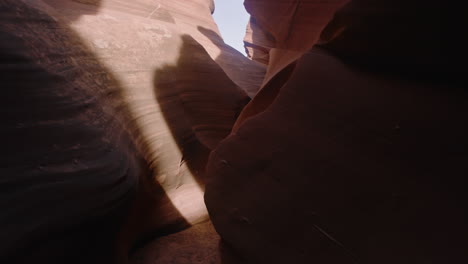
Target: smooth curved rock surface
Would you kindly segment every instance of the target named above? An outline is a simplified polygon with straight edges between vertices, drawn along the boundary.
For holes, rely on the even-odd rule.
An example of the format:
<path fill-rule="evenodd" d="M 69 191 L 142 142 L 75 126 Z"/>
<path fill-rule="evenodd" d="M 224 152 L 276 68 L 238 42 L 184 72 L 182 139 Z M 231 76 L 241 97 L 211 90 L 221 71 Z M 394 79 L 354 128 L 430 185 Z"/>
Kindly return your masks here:
<path fill-rule="evenodd" d="M 66 258 L 69 263 L 92 263 L 112 261 L 118 229 L 123 220 L 137 189 L 139 178 L 147 176 L 140 156 L 136 150 L 129 135 L 115 117 L 116 113 L 108 97 L 118 91 L 112 89 L 115 80 L 110 78 L 105 80 L 109 86 L 108 94 L 99 90 L 94 78 L 81 78 L 87 74 L 104 72 L 99 65 L 87 64 L 89 72 L 77 67 L 70 57 L 48 55 L 66 53 L 68 45 L 74 41 L 71 35 L 64 34 L 54 21 L 44 14 L 20 4 L 2 1 L 0 5 L 1 15 L 1 81 L 3 90 L 1 109 L 2 118 L 1 131 L 2 140 L 1 157 L 1 204 L 0 223 L 2 235 L 0 239 L 0 259 L 2 263 L 28 263 L 42 260 L 51 263 L 62 263 Z M 51 27 L 45 27 L 30 22 L 33 18 Z M 76 55 L 86 51 L 79 46 L 75 46 Z M 54 40 L 55 46 L 43 45 Z"/>
<path fill-rule="evenodd" d="M 466 103 L 468 92 L 461 82 L 449 78 L 465 70 L 455 67 L 456 57 L 445 57 L 446 61 L 434 60 L 436 65 L 449 65 L 457 70 L 450 75 L 449 70 L 420 61 L 420 51 L 413 53 L 413 47 L 420 47 L 429 58 L 439 58 L 440 49 L 427 39 L 447 45 L 453 41 L 436 35 L 421 35 L 413 28 L 429 17 L 436 20 L 429 25 L 443 25 L 436 8 L 421 9 L 420 2 L 381 1 L 383 8 L 376 8 L 376 1 L 352 1 L 333 16 L 332 9 L 342 2 L 304 1 L 263 1 L 247 0 L 245 5 L 259 25 L 277 40 L 281 48 L 270 48 L 267 76 L 263 88 L 243 110 L 231 134 L 211 153 L 207 168 L 207 183 L 205 199 L 213 224 L 224 240 L 250 263 L 459 263 L 467 262 L 468 229 L 465 224 L 468 219 L 466 184 L 468 157 L 468 108 Z M 396 51 L 409 47 L 410 51 L 386 53 L 393 47 L 392 38 L 398 30 L 408 26 L 412 34 L 405 32 L 402 38 L 412 42 L 395 42 Z M 383 14 L 413 14 L 404 20 L 417 24 L 399 24 L 389 19 L 378 19 Z M 315 4 L 325 11 L 319 15 L 308 9 Z M 424 65 L 411 71 L 401 71 L 407 61 L 413 67 Z M 300 32 L 310 32 L 301 43 Z M 462 25 L 452 25 L 452 30 L 461 30 Z M 429 7 L 442 1 L 430 1 Z"/>
<path fill-rule="evenodd" d="M 246 90 L 252 96 L 260 86 L 264 67 L 251 62 L 219 41 L 214 43 L 202 28 L 219 38 L 216 26 L 210 14 L 211 0 L 176 1 L 58 0 L 29 0 L 19 1 L 1 0 L 0 5 L 1 68 L 2 98 L 2 161 L 0 182 L 2 210 L 0 217 L 0 262 L 15 263 L 46 262 L 51 263 L 125 263 L 129 249 L 138 241 L 147 240 L 152 236 L 173 232 L 208 219 L 203 199 L 203 171 L 209 151 L 228 134 L 241 109 L 249 100 Z"/>
<path fill-rule="evenodd" d="M 262 1 L 264 0 L 246 0 L 244 3 L 246 9 L 251 16 L 249 28 L 244 41 L 247 48 L 249 57 L 255 60 L 260 57 L 259 61 L 268 65 L 267 73 L 263 84 L 265 84 L 283 69 L 293 62 L 315 45 L 323 29 L 331 19 L 337 9 L 350 0 L 328 0 L 324 1 L 314 0 Z"/>
<path fill-rule="evenodd" d="M 370 263 L 468 263 L 466 174 L 468 151 L 468 91 L 461 85 L 465 70 L 455 66 L 460 43 L 461 22 L 446 26 L 439 15 L 441 1 L 371 1 L 367 0 L 305 1 L 269 1 L 247 0 L 245 4 L 252 17 L 245 43 L 252 58 L 268 66 L 264 81 L 265 67 L 244 57 L 223 43 L 211 15 L 213 0 L 138 0 L 134 1 L 106 0 L 0 0 L 0 82 L 4 88 L 0 101 L 2 147 L 0 151 L 0 263 L 127 263 L 129 251 L 137 253 L 131 261 L 149 263 Z M 209 222 L 175 233 L 209 218 L 202 197 L 206 185 L 204 197 L 214 226 L 224 242 L 220 243 Z M 441 30 L 417 29 L 426 24 Z M 388 18 L 401 17 L 400 24 Z"/>

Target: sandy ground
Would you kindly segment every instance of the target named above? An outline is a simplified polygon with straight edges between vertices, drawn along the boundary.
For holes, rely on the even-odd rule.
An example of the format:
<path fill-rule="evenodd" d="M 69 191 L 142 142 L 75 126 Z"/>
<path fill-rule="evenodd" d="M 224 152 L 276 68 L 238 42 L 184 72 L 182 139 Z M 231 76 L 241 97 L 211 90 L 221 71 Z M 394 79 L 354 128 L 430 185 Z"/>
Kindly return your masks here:
<path fill-rule="evenodd" d="M 172 263 L 183 264 L 217 264 L 222 263 L 219 249 L 220 237 L 216 232 L 212 224 L 208 221 L 194 226 L 184 231 L 159 238 L 154 240 L 136 252 L 131 259 L 131 264 L 168 264 Z"/>

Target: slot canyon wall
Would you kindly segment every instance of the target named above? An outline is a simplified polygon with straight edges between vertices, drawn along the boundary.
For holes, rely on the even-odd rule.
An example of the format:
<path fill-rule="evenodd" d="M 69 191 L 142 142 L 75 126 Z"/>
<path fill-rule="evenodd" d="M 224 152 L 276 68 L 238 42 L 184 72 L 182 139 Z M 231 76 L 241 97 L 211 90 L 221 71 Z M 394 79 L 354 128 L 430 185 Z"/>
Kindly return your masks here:
<path fill-rule="evenodd" d="M 211 14 L 215 8 L 213 0 L 0 0 L 0 83 L 2 87 L 0 137 L 0 263 L 224 263 L 467 263 L 467 241 L 466 176 L 468 169 L 468 95 L 461 78 L 466 70 L 455 63 L 463 60 L 456 48 L 462 41 L 455 32 L 462 31 L 462 23 L 446 26 L 442 21 L 442 1 L 296 0 L 278 1 L 246 0 L 244 4 L 251 17 L 244 42 L 250 60 L 224 43 Z"/>
<path fill-rule="evenodd" d="M 448 7 L 441 1 L 370 1 L 366 0 L 336 1 L 277 1 L 245 0 L 245 6 L 251 17 L 245 40 L 248 53 L 252 59 L 267 65 L 267 72 L 261 90 L 243 110 L 235 124 L 232 133 L 211 153 L 207 168 L 208 180 L 205 199 L 214 226 L 226 243 L 249 263 L 458 263 L 467 261 L 468 231 L 465 224 L 467 217 L 466 175 L 468 167 L 468 117 L 467 92 L 464 83 L 466 53 L 459 30 L 463 31 L 453 6 Z"/>
<path fill-rule="evenodd" d="M 259 88 L 264 76 L 265 67 L 246 58 L 223 42 L 211 15 L 214 7 L 211 0 L 175 1 L 138 0 L 134 1 L 104 0 L 33 0 L 17 1 L 1 0 L 0 5 L 1 86 L 3 90 L 1 98 L 1 164 L 0 263 L 105 263 L 126 262 L 129 250 L 152 237 L 178 231 L 209 218 L 203 200 L 204 179 L 202 174 L 209 152 L 229 133 L 238 114 Z"/>

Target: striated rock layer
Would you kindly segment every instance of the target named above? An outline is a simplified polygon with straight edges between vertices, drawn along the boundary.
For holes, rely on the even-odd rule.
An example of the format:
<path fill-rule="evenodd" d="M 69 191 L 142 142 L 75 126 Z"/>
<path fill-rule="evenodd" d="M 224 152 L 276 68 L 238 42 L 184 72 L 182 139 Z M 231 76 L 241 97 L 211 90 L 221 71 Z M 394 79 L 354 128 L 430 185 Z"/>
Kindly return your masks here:
<path fill-rule="evenodd" d="M 127 263 L 131 251 L 133 263 L 467 263 L 467 238 L 466 182 L 468 139 L 468 95 L 461 79 L 467 70 L 455 65 L 462 59 L 461 23 L 447 23 L 441 17 L 445 10 L 441 1 L 299 0 L 272 1 L 246 0 L 245 7 L 252 14 L 245 41 L 252 62 L 223 43 L 211 15 L 214 8 L 212 0 L 0 0 L 0 82 L 2 86 L 0 136 L 0 263 Z M 208 219 L 208 210 L 211 221 L 177 232 Z"/>
<path fill-rule="evenodd" d="M 203 173 L 208 154 L 228 134 L 240 111 L 260 87 L 265 67 L 247 59 L 223 43 L 211 15 L 213 4 L 211 0 L 173 1 L 138 0 L 134 1 L 104 0 L 26 0 L 20 1 L 0 0 L 0 82 L 2 87 L 1 106 L 2 123 L 0 132 L 2 140 L 0 175 L 0 263 L 105 263 L 126 262 L 128 252 L 135 244 L 153 236 L 170 233 L 208 219 L 203 199 L 204 180 Z"/>
<path fill-rule="evenodd" d="M 447 26 L 441 15 L 445 10 L 441 1 L 380 1 L 352 0 L 346 3 L 342 1 L 271 1 L 245 0 L 245 6 L 252 16 L 246 41 L 252 57 L 268 65 L 267 75 L 262 89 L 243 110 L 235 125 L 233 132 L 212 151 L 207 167 L 207 183 L 205 199 L 213 224 L 225 242 L 250 263 L 463 263 L 468 261 L 467 194 L 465 190 L 468 165 L 468 92 L 461 81 L 467 69 L 457 65 L 463 50 L 451 50 L 461 43 L 461 35 L 448 33 L 464 31 L 460 23 Z"/>

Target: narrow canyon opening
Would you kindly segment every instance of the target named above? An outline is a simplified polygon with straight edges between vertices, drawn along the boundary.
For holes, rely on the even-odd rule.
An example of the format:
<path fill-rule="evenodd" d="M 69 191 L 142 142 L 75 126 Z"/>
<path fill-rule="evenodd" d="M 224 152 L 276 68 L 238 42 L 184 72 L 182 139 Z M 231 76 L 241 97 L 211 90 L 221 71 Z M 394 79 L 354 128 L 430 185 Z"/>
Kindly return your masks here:
<path fill-rule="evenodd" d="M 250 16 L 245 9 L 243 4 L 244 0 L 234 0 L 230 1 L 222 0 L 215 0 L 215 10 L 213 14 L 213 17 L 218 27 L 222 37 L 225 43 L 230 46 L 234 48 L 240 52 L 245 55 L 245 50 L 243 41 L 246 31 L 246 29 Z"/>

